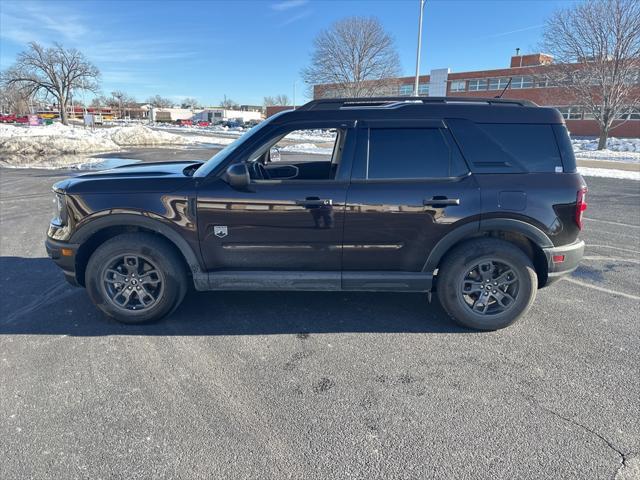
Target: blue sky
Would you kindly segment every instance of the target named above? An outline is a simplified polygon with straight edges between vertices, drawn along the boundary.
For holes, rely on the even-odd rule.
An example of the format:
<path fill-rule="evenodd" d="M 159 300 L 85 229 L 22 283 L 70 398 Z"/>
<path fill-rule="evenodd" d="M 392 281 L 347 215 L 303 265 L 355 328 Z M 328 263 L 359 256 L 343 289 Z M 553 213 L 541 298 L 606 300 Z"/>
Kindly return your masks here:
<path fill-rule="evenodd" d="M 158 94 L 178 100 L 187 96 L 194 96 L 203 104 L 214 105 L 225 95 L 240 103 L 261 104 L 264 96 L 285 93 L 291 98 L 296 81 L 298 102 L 304 100 L 305 87 L 300 78 L 300 71 L 309 61 L 314 36 L 333 22 L 347 16 L 377 16 L 395 40 L 400 54 L 403 74 L 414 74 L 417 29 L 418 0 L 324 1 L 317 0 L 211 1 L 116 0 L 94 1 L 24 1 L 2 0 L 0 7 L 0 67 L 7 68 L 30 40 L 48 44 L 54 41 L 82 50 L 102 71 L 102 91 L 124 90 L 142 100 L 151 95 Z M 506 67 L 516 47 L 527 53 L 537 50 L 545 18 L 557 8 L 569 6 L 572 2 L 567 0 L 426 0 L 421 71 L 427 73 L 432 68 L 449 67 L 455 71 Z"/>

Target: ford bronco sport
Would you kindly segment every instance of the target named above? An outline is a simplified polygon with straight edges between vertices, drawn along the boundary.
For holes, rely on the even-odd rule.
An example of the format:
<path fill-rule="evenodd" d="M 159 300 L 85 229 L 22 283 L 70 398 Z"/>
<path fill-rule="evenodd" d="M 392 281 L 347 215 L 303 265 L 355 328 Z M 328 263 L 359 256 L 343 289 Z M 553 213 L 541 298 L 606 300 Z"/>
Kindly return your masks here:
<path fill-rule="evenodd" d="M 502 329 L 527 313 L 538 290 L 578 267 L 585 245 L 579 240 L 587 186 L 577 170 L 567 130 L 560 112 L 524 101 L 493 99 L 388 97 L 364 99 L 329 99 L 312 101 L 296 110 L 279 113 L 253 128 L 206 162 L 146 163 L 76 176 L 53 186 L 57 212 L 48 229 L 47 251 L 72 284 L 84 286 L 95 305 L 110 317 L 134 324 L 162 318 L 177 308 L 191 284 L 197 290 L 286 290 L 426 292 L 436 292 L 445 311 L 461 325 L 482 330 Z M 324 154 L 301 157 L 300 152 L 311 149 Z M 291 143 L 290 138 L 313 139 L 313 143 Z"/>

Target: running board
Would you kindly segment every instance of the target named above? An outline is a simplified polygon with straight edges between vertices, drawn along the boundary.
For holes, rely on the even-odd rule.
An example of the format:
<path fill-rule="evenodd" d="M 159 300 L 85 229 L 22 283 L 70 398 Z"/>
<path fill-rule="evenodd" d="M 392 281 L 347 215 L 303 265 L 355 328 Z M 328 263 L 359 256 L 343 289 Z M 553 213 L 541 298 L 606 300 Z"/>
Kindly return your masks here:
<path fill-rule="evenodd" d="M 202 291 L 223 290 L 287 290 L 310 291 L 391 291 L 414 292 L 427 292 L 431 290 L 433 277 L 431 273 L 419 272 L 367 271 L 348 271 L 344 272 L 328 271 L 232 271 L 228 270 L 194 274 L 194 283 L 196 290 Z"/>

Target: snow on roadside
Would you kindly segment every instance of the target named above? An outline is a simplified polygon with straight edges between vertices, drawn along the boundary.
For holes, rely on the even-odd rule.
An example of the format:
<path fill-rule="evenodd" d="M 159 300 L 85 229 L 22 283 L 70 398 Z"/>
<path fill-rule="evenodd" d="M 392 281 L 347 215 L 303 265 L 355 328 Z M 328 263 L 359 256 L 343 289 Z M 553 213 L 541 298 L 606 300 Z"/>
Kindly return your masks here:
<path fill-rule="evenodd" d="M 331 155 L 333 152 L 333 147 L 325 148 L 327 147 L 320 147 L 313 143 L 298 143 L 283 147 L 281 150 L 287 152 L 306 153 L 322 155 Z"/>
<path fill-rule="evenodd" d="M 622 179 L 629 179 L 633 180 L 640 181 L 640 171 L 631 171 L 612 169 L 597 168 L 583 167 L 578 167 L 578 172 L 582 175 L 588 177 L 600 177 Z"/>
<path fill-rule="evenodd" d="M 640 152 L 625 151 L 597 150 L 593 151 L 589 150 L 583 151 L 578 150 L 573 152 L 577 160 L 587 160 L 604 161 L 640 164 Z"/>
<path fill-rule="evenodd" d="M 202 143 L 200 139 L 181 136 L 166 132 L 155 131 L 141 125 L 97 129 L 93 130 L 54 123 L 48 126 L 26 127 L 0 124 L 0 153 L 5 153 L 17 155 L 46 155 L 88 153 L 112 151 L 117 151 L 123 147 L 142 146 L 180 146 L 198 143 Z"/>
<path fill-rule="evenodd" d="M 617 138 L 613 137 L 608 139 L 607 144 L 607 149 L 604 151 L 623 152 L 636 152 L 640 153 L 640 138 Z M 575 152 L 584 151 L 593 151 L 597 150 L 598 140 L 594 138 L 582 138 L 578 137 L 572 139 L 572 144 Z"/>

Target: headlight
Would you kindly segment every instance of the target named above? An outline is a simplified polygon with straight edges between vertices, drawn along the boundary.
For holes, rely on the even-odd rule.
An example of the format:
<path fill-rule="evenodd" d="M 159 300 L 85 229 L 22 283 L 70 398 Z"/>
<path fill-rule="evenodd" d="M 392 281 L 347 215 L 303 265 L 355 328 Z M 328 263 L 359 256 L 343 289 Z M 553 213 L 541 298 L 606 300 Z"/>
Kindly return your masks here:
<path fill-rule="evenodd" d="M 67 225 L 68 215 L 65 195 L 56 193 L 53 200 L 54 208 L 54 217 L 51 222 L 57 225 L 62 226 Z"/>

